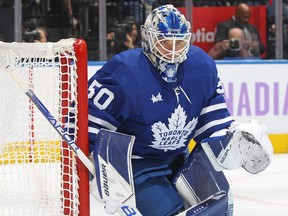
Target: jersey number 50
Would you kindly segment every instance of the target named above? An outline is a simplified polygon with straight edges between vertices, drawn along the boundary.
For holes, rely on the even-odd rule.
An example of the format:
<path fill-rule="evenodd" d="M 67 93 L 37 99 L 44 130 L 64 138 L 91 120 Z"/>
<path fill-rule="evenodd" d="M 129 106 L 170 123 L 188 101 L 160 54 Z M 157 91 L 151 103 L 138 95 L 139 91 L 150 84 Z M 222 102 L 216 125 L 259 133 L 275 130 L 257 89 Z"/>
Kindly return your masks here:
<path fill-rule="evenodd" d="M 106 109 L 109 104 L 111 103 L 114 98 L 114 93 L 110 91 L 110 90 L 106 88 L 102 88 L 98 91 L 96 93 L 95 89 L 98 88 L 99 88 L 103 85 L 101 84 L 95 80 L 91 83 L 91 84 L 88 89 L 88 99 L 91 99 L 95 94 L 94 100 L 93 98 L 93 103 L 101 110 L 102 110 Z M 101 98 L 102 100 L 100 100 Z M 99 102 L 101 101 L 101 103 Z"/>

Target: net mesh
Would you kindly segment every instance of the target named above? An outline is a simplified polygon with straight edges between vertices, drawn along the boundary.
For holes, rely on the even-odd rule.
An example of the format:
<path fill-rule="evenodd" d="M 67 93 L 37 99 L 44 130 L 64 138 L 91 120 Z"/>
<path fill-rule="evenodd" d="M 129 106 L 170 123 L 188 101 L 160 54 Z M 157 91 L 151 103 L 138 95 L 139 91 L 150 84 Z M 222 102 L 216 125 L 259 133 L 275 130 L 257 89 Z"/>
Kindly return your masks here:
<path fill-rule="evenodd" d="M 77 93 L 77 69 L 75 53 L 73 47 L 74 39 L 68 39 L 53 43 L 0 43 L 0 96 L 1 100 L 0 111 L 0 215 L 77 215 L 79 203 L 78 194 L 78 177 L 76 169 L 77 164 L 74 155 L 55 130 L 17 84 L 3 69 L 8 65 L 12 65 L 27 85 L 37 96 L 55 118 L 65 126 L 70 128 L 71 136 L 77 139 L 77 118 L 69 119 L 67 115 L 71 102 L 76 101 Z M 73 108 L 73 112 L 77 115 L 77 108 Z"/>

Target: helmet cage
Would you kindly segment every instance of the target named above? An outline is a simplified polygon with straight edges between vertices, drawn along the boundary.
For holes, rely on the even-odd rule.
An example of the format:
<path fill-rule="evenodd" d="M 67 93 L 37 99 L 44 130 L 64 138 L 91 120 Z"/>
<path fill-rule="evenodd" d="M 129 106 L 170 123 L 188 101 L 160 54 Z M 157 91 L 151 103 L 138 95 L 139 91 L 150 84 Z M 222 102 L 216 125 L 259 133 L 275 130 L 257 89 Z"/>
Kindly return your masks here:
<path fill-rule="evenodd" d="M 182 63 L 187 57 L 186 55 L 189 49 L 191 36 L 190 32 L 191 28 L 190 23 L 186 20 L 184 15 L 176 8 L 172 5 L 167 5 L 161 6 L 153 10 L 147 17 L 145 23 L 141 27 L 141 31 L 142 45 L 144 52 L 156 67 L 158 65 L 157 61 L 164 62 L 169 64 L 173 64 Z M 167 46 L 161 43 L 165 40 L 171 40 Z"/>
<path fill-rule="evenodd" d="M 161 61 L 163 61 L 169 63 L 179 63 L 183 62 L 186 58 L 186 55 L 188 51 L 190 43 L 191 33 L 179 34 L 174 34 L 168 33 L 168 34 L 150 31 L 148 31 L 148 42 L 151 53 L 152 53 Z M 168 49 L 161 43 L 168 40 L 171 42 L 172 46 Z"/>

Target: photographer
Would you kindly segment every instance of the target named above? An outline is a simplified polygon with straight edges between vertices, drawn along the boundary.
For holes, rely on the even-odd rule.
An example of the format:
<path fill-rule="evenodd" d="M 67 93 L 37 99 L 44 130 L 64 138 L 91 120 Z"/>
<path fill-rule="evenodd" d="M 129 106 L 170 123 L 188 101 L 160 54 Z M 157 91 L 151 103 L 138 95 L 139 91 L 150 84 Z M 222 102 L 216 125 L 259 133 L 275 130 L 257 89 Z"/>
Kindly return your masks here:
<path fill-rule="evenodd" d="M 234 58 L 254 58 L 255 54 L 259 54 L 259 50 L 257 45 L 250 42 L 246 40 L 245 39 L 243 30 L 239 28 L 232 28 L 231 30 L 230 28 L 228 35 L 228 39 L 216 43 L 208 53 L 208 55 L 212 57 L 213 59 Z"/>
<path fill-rule="evenodd" d="M 41 36 L 34 41 L 34 42 L 38 42 L 43 43 L 48 42 L 49 34 L 47 28 L 44 27 L 44 26 L 40 26 L 35 29 L 39 34 Z"/>
<path fill-rule="evenodd" d="M 132 19 L 127 19 L 122 23 L 118 23 L 114 24 L 112 31 L 107 34 L 108 48 L 113 56 L 113 54 L 116 54 L 121 52 L 141 46 L 140 45 L 138 41 L 138 26 L 136 22 Z"/>
<path fill-rule="evenodd" d="M 34 23 L 31 21 L 27 21 L 23 23 L 22 38 L 23 42 L 36 43 L 41 43 L 48 42 L 49 33 L 48 32 L 47 28 L 43 26 L 36 27 Z"/>
<path fill-rule="evenodd" d="M 243 31 L 244 37 L 242 47 L 247 49 L 242 51 L 250 51 L 242 56 L 238 56 L 241 57 L 260 58 L 265 51 L 265 47 L 263 43 L 260 38 L 259 32 L 256 26 L 249 23 L 252 13 L 250 7 L 245 3 L 239 3 L 235 10 L 235 14 L 229 20 L 222 22 L 218 23 L 216 32 L 215 41 L 215 46 L 209 51 L 210 55 L 215 59 L 221 59 L 222 57 L 217 56 L 213 57 L 216 51 L 221 53 L 222 49 L 220 45 L 226 42 L 230 39 L 228 35 L 230 30 L 234 28 L 239 28 Z"/>

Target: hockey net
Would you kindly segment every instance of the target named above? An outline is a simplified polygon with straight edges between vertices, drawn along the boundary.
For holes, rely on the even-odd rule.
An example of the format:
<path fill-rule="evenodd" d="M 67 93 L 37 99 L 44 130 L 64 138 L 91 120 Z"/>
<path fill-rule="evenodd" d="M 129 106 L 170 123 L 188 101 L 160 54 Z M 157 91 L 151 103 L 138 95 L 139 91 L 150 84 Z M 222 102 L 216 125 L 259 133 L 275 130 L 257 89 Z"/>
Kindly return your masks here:
<path fill-rule="evenodd" d="M 0 42 L 0 96 L 1 100 L 0 109 L 0 215 L 79 215 L 89 215 L 89 183 L 87 170 L 61 138 L 56 131 L 10 76 L 3 69 L 8 65 L 12 65 L 22 78 L 55 118 L 65 127 L 72 130 L 71 135 L 84 153 L 88 154 L 87 103 L 87 52 L 85 41 L 78 39 L 66 39 L 53 43 L 6 43 Z M 73 101 L 77 103 L 72 109 L 76 117 L 70 119 L 67 114 Z"/>

